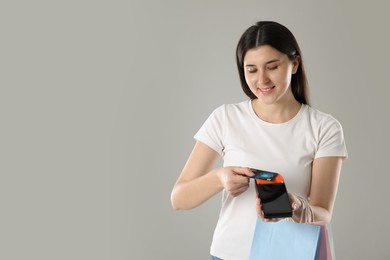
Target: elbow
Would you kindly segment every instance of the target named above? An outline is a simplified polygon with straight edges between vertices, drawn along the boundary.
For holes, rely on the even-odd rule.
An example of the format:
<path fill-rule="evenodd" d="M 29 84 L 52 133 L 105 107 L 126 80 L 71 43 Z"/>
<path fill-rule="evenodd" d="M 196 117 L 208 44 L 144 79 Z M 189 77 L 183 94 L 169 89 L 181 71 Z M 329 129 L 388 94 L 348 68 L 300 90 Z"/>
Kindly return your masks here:
<path fill-rule="evenodd" d="M 331 223 L 332 217 L 332 212 L 330 212 L 328 211 L 326 215 L 324 217 L 324 222 L 328 224 Z"/>
<path fill-rule="evenodd" d="M 312 207 L 314 211 L 314 221 L 322 221 L 328 224 L 329 223 L 331 223 L 333 213 L 331 209 L 328 209 L 324 207 L 318 206 L 312 206 Z"/>
<path fill-rule="evenodd" d="M 172 206 L 173 209 L 178 211 L 179 210 L 183 210 L 183 208 L 182 208 L 173 202 L 172 203 L 171 202 Z"/>
<path fill-rule="evenodd" d="M 182 209 L 174 199 L 174 197 L 173 199 L 171 195 L 171 205 L 174 210 L 181 210 Z"/>
<path fill-rule="evenodd" d="M 173 191 L 172 190 L 170 201 L 171 199 L 171 205 L 174 210 L 180 210 L 185 209 L 180 204 L 177 192 L 174 188 Z"/>
<path fill-rule="evenodd" d="M 322 221 L 326 223 L 327 224 L 331 223 L 332 217 L 330 215 L 326 215 L 324 216 L 318 217 L 318 219 L 313 220 L 316 221 Z"/>
<path fill-rule="evenodd" d="M 184 192 L 182 188 L 181 190 L 181 187 L 176 187 L 172 190 L 171 197 L 171 204 L 173 209 L 176 210 L 188 210 L 194 208 L 194 207 L 186 198 L 187 196 L 182 192 Z"/>

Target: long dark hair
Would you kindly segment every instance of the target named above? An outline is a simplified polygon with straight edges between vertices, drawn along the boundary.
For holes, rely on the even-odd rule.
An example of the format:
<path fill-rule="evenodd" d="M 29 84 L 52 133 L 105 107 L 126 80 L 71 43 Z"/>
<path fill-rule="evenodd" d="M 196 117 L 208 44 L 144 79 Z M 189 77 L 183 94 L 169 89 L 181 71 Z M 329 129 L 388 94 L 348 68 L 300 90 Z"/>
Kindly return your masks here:
<path fill-rule="evenodd" d="M 297 72 L 291 76 L 291 89 L 294 96 L 297 101 L 303 104 L 309 104 L 308 97 L 308 85 L 303 63 L 301 51 L 297 42 L 294 36 L 288 28 L 276 22 L 270 21 L 260 21 L 246 30 L 241 37 L 238 43 L 236 51 L 236 60 L 240 78 L 242 88 L 245 94 L 251 99 L 255 99 L 257 98 L 252 92 L 246 82 L 244 68 L 244 58 L 248 50 L 264 45 L 268 45 L 287 55 L 290 60 L 293 60 L 299 57 L 300 61 Z"/>

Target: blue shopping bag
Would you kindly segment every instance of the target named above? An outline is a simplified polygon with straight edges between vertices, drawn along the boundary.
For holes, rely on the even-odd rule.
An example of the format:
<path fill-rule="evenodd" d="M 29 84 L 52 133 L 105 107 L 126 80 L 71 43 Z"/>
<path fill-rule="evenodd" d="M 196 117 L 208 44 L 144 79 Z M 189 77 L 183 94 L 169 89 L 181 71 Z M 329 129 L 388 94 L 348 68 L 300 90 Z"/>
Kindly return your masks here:
<path fill-rule="evenodd" d="M 264 222 L 260 219 L 258 219 L 256 225 L 251 248 L 250 256 L 249 260 L 316 260 L 318 256 L 318 252 L 321 230 L 321 226 L 315 225 L 301 224 L 289 221 L 269 222 Z"/>

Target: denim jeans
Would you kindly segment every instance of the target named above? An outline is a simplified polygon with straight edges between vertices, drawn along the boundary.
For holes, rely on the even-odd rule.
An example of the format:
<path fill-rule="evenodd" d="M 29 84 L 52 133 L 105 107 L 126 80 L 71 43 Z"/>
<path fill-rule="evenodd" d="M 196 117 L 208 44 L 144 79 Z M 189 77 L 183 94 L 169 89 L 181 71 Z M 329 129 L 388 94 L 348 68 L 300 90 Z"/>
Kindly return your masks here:
<path fill-rule="evenodd" d="M 216 257 L 211 255 L 210 260 L 223 260 L 223 259 Z"/>

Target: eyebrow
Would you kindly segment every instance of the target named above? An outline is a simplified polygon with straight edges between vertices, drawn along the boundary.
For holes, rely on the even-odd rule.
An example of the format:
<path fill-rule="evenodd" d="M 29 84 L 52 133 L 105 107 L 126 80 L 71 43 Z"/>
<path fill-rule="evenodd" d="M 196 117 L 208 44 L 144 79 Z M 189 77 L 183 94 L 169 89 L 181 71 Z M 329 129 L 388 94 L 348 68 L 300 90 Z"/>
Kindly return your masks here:
<path fill-rule="evenodd" d="M 265 63 L 266 65 L 274 62 L 280 61 L 281 60 L 276 58 L 274 59 L 273 59 L 269 61 L 268 61 Z M 246 64 L 245 67 L 252 67 L 256 65 L 253 64 Z"/>

